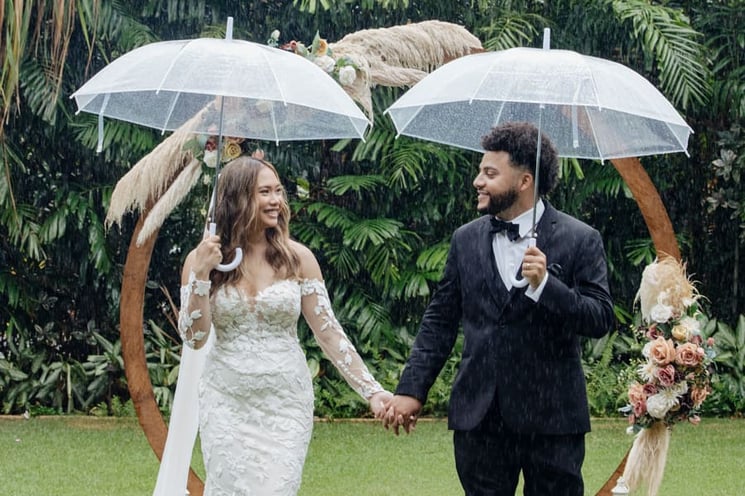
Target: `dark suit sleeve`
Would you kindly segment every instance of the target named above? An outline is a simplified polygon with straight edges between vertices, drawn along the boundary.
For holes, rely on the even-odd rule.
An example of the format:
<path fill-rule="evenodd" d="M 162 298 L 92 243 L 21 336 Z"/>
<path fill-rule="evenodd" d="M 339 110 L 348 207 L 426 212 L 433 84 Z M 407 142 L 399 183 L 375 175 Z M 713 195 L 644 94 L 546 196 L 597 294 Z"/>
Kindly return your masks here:
<path fill-rule="evenodd" d="M 607 264 L 601 236 L 597 230 L 588 229 L 576 248 L 574 259 L 570 265 L 571 271 L 560 278 L 550 274 L 538 304 L 552 314 L 566 322 L 571 322 L 571 325 L 563 328 L 581 335 L 596 338 L 602 337 L 613 327 L 615 320 L 607 279 Z M 567 285 L 564 281 L 568 281 L 571 286 Z"/>
<path fill-rule="evenodd" d="M 457 231 L 451 244 L 442 278 L 425 312 L 417 335 L 397 388 L 395 393 L 414 397 L 425 403 L 429 391 L 449 356 L 456 340 L 461 313 L 461 296 L 457 249 Z"/>

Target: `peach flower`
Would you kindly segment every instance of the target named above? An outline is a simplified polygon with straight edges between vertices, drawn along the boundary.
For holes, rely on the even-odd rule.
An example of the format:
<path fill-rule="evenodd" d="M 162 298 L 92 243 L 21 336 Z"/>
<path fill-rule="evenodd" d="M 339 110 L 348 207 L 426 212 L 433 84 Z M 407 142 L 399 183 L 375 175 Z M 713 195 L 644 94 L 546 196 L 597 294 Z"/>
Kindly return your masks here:
<path fill-rule="evenodd" d="M 633 383 L 629 388 L 628 393 L 629 399 L 632 404 L 642 401 L 645 401 L 647 396 L 642 385 L 638 383 Z"/>
<path fill-rule="evenodd" d="M 693 387 L 690 392 L 690 396 L 693 403 L 693 408 L 698 408 L 703 402 L 706 398 L 708 396 L 709 392 L 707 388 Z"/>
<path fill-rule="evenodd" d="M 699 347 L 692 343 L 685 343 L 678 346 L 675 352 L 675 362 L 680 365 L 691 367 L 699 365 L 703 357 L 701 353 L 699 353 Z"/>
<path fill-rule="evenodd" d="M 650 343 L 650 346 L 648 351 L 650 360 L 658 365 L 663 366 L 672 362 L 675 358 L 675 346 L 671 340 L 667 340 L 660 336 Z"/>

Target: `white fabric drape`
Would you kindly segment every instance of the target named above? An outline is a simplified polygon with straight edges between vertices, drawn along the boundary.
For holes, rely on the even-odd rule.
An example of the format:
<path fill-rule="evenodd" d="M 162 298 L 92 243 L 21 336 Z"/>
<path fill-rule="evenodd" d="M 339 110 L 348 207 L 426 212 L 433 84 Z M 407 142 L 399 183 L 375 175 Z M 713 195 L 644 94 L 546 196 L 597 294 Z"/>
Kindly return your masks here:
<path fill-rule="evenodd" d="M 203 371 L 206 357 L 214 342 L 214 330 L 212 330 L 204 346 L 197 351 L 186 345 L 182 346 L 181 360 L 167 437 L 153 496 L 182 496 L 189 494 L 186 487 L 193 449 L 199 425 L 198 392 L 198 384 Z"/>

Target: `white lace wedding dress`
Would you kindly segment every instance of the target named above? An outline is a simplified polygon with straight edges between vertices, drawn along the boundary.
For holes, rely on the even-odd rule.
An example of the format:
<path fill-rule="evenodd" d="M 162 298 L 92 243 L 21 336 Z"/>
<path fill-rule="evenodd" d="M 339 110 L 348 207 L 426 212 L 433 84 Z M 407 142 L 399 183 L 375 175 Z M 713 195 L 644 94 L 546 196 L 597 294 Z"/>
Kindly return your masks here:
<path fill-rule="evenodd" d="M 303 466 L 312 432 L 314 400 L 311 378 L 297 335 L 297 321 L 302 312 L 322 349 L 353 388 L 366 399 L 382 389 L 369 372 L 334 316 L 325 285 L 319 280 L 279 280 L 251 298 L 232 287 L 223 286 L 212 296 L 211 304 L 214 344 L 208 352 L 199 383 L 199 430 L 206 473 L 205 496 L 294 496 L 300 487 Z M 188 300 L 190 287 L 182 287 L 182 306 Z M 191 324 L 191 319 L 182 311 L 180 325 Z"/>

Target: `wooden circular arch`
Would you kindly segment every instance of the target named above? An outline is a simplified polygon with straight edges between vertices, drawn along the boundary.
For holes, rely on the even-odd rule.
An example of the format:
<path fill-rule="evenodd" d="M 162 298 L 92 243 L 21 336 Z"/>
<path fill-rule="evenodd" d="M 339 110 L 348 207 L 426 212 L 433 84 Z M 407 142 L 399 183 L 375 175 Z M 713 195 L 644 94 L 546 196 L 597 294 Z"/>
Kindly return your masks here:
<path fill-rule="evenodd" d="M 141 246 L 137 246 L 136 241 L 147 215 L 146 211 L 141 214 L 132 237 L 124 267 L 120 306 L 120 327 L 122 351 L 129 391 L 136 410 L 138 419 L 147 439 L 158 458 L 162 458 L 167 432 L 167 426 L 158 408 L 148 374 L 142 327 L 146 278 L 157 233 L 153 233 Z M 624 158 L 611 161 L 633 193 L 658 253 L 665 253 L 679 260 L 680 252 L 668 214 L 655 186 L 637 158 Z M 202 496 L 204 488 L 203 481 L 190 469 L 187 487 L 192 496 Z M 618 476 L 622 474 L 626 460 L 624 456 L 619 466 L 596 496 L 609 496 Z"/>

